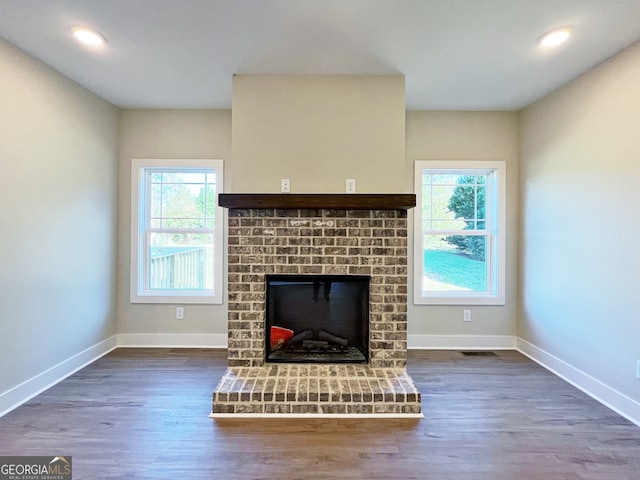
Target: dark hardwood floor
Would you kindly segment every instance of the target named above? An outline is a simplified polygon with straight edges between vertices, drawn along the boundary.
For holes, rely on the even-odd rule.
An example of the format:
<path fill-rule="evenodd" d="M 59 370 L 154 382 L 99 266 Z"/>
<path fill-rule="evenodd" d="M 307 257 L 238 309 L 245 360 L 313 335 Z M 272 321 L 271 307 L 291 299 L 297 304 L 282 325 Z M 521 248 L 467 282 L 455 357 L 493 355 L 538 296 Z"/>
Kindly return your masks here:
<path fill-rule="evenodd" d="M 496 357 L 467 357 L 452 351 L 411 351 L 409 371 L 423 395 L 424 419 L 301 419 L 295 418 L 210 420 L 211 394 L 226 367 L 225 350 L 141 349 L 118 349 L 0 419 L 0 455 L 72 455 L 74 479 L 466 479 L 607 479 L 640 479 L 640 429 L 515 351 L 498 352 Z"/>

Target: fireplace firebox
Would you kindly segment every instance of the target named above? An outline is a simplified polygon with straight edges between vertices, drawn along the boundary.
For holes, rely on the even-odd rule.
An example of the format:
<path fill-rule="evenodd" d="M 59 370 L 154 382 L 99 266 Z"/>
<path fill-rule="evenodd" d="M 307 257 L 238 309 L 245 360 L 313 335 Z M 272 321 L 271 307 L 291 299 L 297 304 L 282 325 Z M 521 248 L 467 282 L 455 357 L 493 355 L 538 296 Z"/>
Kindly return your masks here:
<path fill-rule="evenodd" d="M 370 277 L 358 275 L 266 275 L 266 315 L 265 328 L 266 348 L 266 362 L 293 363 L 368 363 L 369 313 L 369 291 Z"/>

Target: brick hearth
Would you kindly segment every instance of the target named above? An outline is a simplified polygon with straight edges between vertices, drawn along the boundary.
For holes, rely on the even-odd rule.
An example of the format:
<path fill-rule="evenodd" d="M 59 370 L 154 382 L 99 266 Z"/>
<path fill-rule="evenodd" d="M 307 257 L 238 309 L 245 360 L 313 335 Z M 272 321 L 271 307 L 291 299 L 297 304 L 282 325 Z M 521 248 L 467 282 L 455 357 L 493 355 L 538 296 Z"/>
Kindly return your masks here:
<path fill-rule="evenodd" d="M 276 364 L 264 367 L 230 368 L 221 380 L 214 397 L 213 413 L 222 414 L 308 414 L 420 414 L 420 394 L 404 369 L 375 369 L 362 365 L 292 365 Z"/>
<path fill-rule="evenodd" d="M 213 414 L 268 413 L 374 413 L 420 414 L 420 395 L 406 371 L 407 347 L 407 209 L 310 209 L 230 208 L 228 222 L 228 287 L 229 293 L 228 370 L 214 392 Z M 325 364 L 315 365 L 265 364 L 265 274 L 367 275 L 371 277 L 370 292 L 369 365 L 343 365 Z"/>

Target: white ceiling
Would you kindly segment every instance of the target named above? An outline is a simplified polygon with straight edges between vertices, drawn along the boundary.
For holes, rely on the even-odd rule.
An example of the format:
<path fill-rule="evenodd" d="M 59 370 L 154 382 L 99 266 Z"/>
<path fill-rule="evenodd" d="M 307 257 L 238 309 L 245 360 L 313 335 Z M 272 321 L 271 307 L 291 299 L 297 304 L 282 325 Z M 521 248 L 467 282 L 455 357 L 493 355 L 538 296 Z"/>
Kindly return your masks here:
<path fill-rule="evenodd" d="M 406 108 L 413 110 L 517 110 L 527 105 L 640 39 L 640 0 L 0 0 L 0 36 L 117 106 L 131 108 L 230 108 L 232 74 L 401 74 L 406 77 Z M 78 24 L 93 27 L 108 37 L 108 47 L 101 52 L 89 51 L 72 41 L 71 26 Z M 567 25 L 573 26 L 574 34 L 569 43 L 553 52 L 538 49 L 535 42 L 546 30 Z"/>

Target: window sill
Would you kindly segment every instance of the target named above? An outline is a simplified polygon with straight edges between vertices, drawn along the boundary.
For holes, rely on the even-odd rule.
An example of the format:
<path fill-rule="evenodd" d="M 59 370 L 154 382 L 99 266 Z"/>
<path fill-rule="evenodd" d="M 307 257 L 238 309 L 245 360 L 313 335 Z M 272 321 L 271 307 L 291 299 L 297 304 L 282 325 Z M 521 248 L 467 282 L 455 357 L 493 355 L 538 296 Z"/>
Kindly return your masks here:
<path fill-rule="evenodd" d="M 418 306 L 421 305 L 442 305 L 444 306 L 448 305 L 453 306 L 457 305 L 480 306 L 505 306 L 505 298 L 492 296 L 488 297 L 429 297 L 415 296 L 414 299 L 413 304 Z"/>
<path fill-rule="evenodd" d="M 223 302 L 222 298 L 215 296 L 199 296 L 193 295 L 189 296 L 185 295 L 132 295 L 130 298 L 130 304 L 199 304 L 203 305 L 222 304 Z"/>

